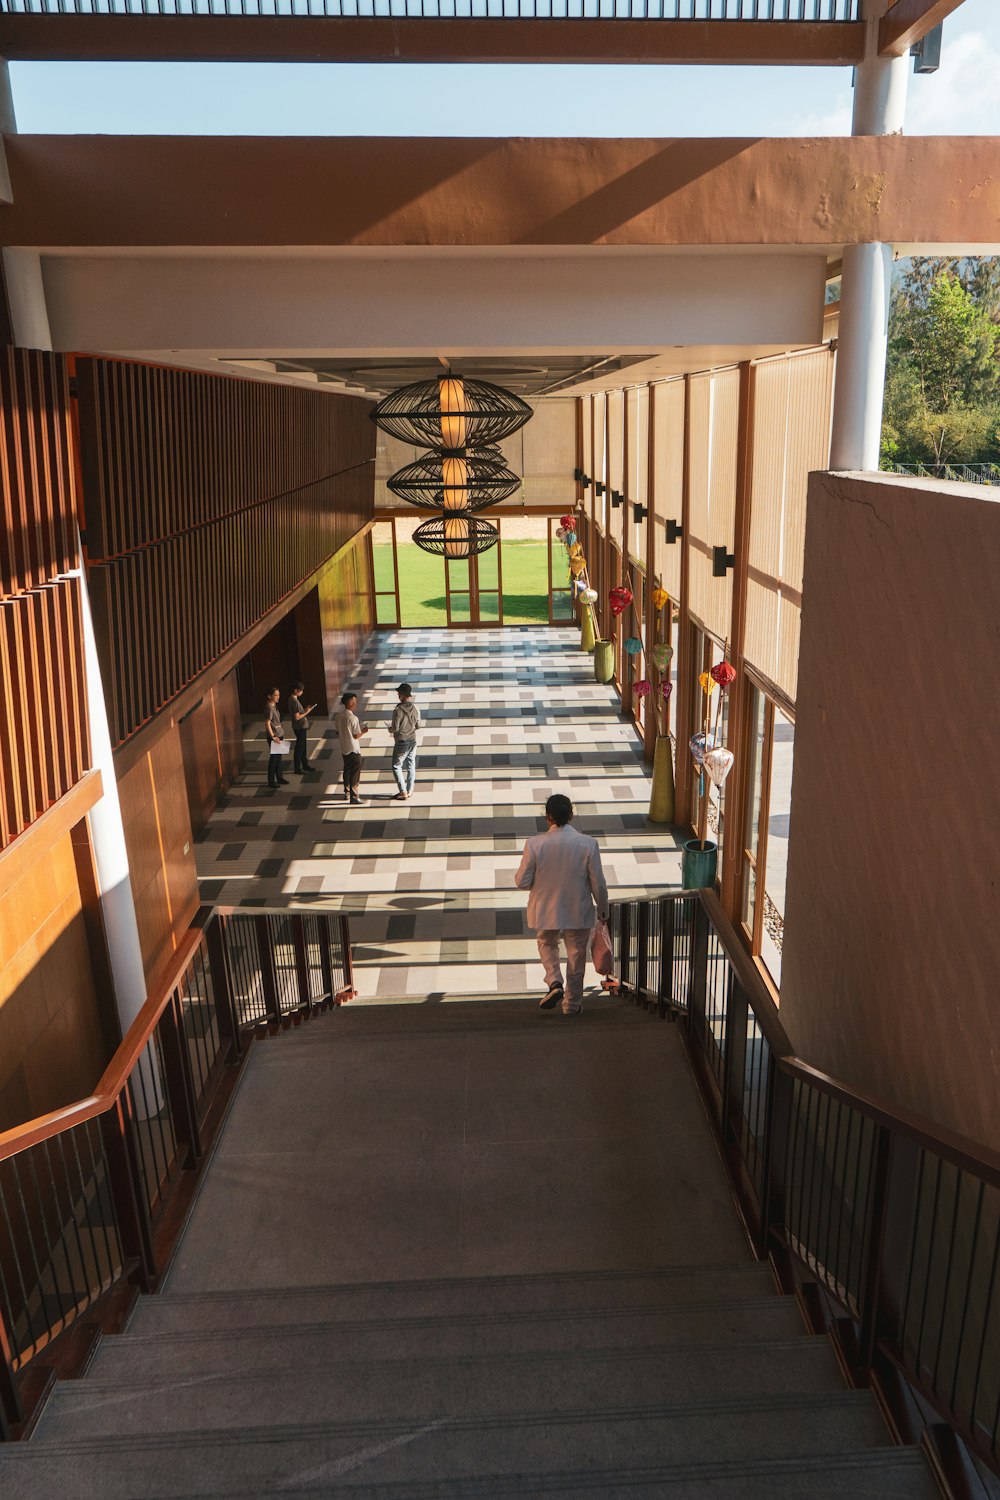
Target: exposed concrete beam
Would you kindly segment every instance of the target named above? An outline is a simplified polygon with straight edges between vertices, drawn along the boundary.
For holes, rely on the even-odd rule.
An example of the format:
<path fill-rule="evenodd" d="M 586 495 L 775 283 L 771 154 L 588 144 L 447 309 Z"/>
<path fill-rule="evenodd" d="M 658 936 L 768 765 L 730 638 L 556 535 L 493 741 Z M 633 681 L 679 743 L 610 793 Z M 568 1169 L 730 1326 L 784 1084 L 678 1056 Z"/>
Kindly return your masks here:
<path fill-rule="evenodd" d="M 987 137 L 879 137 L 796 139 L 572 140 L 17 136 L 5 138 L 15 203 L 0 209 L 0 244 L 28 247 L 241 247 L 257 253 L 270 247 L 384 247 L 401 253 L 422 247 L 511 248 L 626 246 L 834 247 L 867 242 L 994 244 L 1000 222 L 1000 141 Z"/>
<path fill-rule="evenodd" d="M 880 56 L 900 56 L 908 52 L 910 47 L 940 23 L 961 4 L 963 0 L 895 0 L 880 21 L 878 50 Z"/>
<path fill-rule="evenodd" d="M 340 62 L 395 63 L 657 63 L 853 66 L 863 56 L 863 23 L 783 21 L 707 21 L 543 18 L 376 18 L 372 17 L 5 14 L 0 19 L 0 54 L 11 59 Z"/>

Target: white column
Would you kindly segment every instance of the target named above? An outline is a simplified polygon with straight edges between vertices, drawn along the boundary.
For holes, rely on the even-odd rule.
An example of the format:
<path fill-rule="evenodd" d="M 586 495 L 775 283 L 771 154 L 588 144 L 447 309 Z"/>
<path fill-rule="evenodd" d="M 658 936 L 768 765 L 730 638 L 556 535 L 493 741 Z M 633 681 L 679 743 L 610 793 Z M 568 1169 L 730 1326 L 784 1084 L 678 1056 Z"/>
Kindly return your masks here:
<path fill-rule="evenodd" d="M 893 251 L 888 243 L 870 243 L 844 247 L 831 450 L 831 467 L 835 470 L 877 470 L 879 461 Z M 878 24 L 891 0 L 863 0 L 862 10 L 866 26 L 865 56 L 855 73 L 853 135 L 883 135 L 899 133 L 903 130 L 910 57 L 879 58 L 878 53 Z"/>
<path fill-rule="evenodd" d="M 92 765 L 102 773 L 103 795 L 88 815 L 101 907 L 117 1008 L 123 1036 L 146 1000 L 147 990 L 112 750 L 112 746 L 85 574 L 81 569 L 80 577 L 89 729 Z"/>

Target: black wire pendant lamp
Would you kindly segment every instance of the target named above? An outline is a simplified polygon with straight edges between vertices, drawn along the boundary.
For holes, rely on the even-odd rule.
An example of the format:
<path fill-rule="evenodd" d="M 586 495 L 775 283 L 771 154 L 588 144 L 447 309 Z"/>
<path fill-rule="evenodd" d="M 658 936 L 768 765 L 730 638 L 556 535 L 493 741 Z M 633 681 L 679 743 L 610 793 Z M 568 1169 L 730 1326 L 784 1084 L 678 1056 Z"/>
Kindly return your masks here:
<path fill-rule="evenodd" d="M 515 493 L 521 481 L 502 461 L 478 452 L 469 452 L 464 454 L 438 453 L 427 455 L 397 471 L 387 482 L 388 489 L 400 498 L 418 507 L 448 511 L 476 511 L 497 503 Z"/>
<path fill-rule="evenodd" d="M 449 451 L 480 448 L 498 442 L 519 430 L 532 417 L 531 407 L 514 394 L 490 382 L 465 378 L 450 372 L 437 378 L 415 383 L 390 393 L 375 406 L 370 415 L 376 425 L 400 440 L 417 446 Z"/>
<path fill-rule="evenodd" d="M 452 511 L 424 522 L 414 530 L 412 541 L 426 551 L 450 558 L 464 559 L 483 553 L 496 545 L 499 539 L 499 531 L 493 524 L 467 511 Z"/>

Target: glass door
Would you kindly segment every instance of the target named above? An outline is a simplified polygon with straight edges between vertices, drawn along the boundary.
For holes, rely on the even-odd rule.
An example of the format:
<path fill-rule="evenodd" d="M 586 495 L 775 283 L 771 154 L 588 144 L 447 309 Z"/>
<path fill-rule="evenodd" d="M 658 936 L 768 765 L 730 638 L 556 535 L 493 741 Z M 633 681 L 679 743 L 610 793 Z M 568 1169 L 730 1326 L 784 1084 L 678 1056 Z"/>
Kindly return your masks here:
<path fill-rule="evenodd" d="M 572 593 L 565 543 L 554 534 L 561 523 L 558 518 L 548 517 L 548 573 L 549 595 L 549 625 L 565 625 L 576 623 L 576 612 Z"/>
<path fill-rule="evenodd" d="M 497 627 L 502 624 L 502 568 L 500 542 L 480 555 L 469 558 L 445 558 L 447 621 L 449 626 Z"/>
<path fill-rule="evenodd" d="M 377 521 L 369 533 L 370 576 L 372 581 L 372 617 L 376 628 L 400 628 L 400 618 L 398 560 L 395 518 L 382 521 Z"/>

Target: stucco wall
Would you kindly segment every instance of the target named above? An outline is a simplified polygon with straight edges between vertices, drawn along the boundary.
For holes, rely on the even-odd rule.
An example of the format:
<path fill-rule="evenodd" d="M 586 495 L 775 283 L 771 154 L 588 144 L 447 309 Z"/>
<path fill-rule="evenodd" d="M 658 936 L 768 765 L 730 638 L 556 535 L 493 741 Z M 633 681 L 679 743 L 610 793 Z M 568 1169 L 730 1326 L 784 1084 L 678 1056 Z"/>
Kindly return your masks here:
<path fill-rule="evenodd" d="M 996 777 L 1000 714 L 995 677 L 1000 639 L 996 565 L 1000 552 L 1000 489 L 874 476 L 815 474 L 809 488 L 781 1008 L 796 1051 L 816 1065 L 993 1146 L 1000 1137 L 1000 843 L 1000 791 Z"/>

